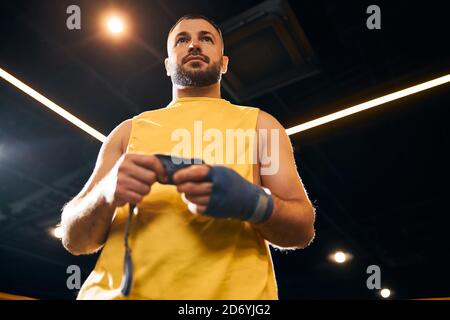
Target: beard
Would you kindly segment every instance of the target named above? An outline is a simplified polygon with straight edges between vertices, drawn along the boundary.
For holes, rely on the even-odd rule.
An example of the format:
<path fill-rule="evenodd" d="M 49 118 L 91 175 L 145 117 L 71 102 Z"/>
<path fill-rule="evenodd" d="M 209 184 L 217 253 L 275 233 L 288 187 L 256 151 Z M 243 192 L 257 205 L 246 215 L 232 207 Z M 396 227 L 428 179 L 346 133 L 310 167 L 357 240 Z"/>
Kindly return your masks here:
<path fill-rule="evenodd" d="M 173 83 L 180 86 L 187 87 L 204 87 L 212 85 L 216 83 L 221 80 L 222 73 L 221 72 L 221 61 L 210 64 L 205 71 L 200 70 L 201 66 L 201 62 L 190 62 L 191 68 L 187 69 L 184 65 L 176 64 L 174 71 L 171 77 Z"/>

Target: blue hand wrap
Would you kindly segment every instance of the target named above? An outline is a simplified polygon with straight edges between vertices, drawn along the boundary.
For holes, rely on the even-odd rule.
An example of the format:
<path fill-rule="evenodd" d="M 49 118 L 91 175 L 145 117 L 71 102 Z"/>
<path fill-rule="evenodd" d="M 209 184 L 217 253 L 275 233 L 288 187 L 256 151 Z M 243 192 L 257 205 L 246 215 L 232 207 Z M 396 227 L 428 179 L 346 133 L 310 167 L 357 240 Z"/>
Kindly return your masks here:
<path fill-rule="evenodd" d="M 262 187 L 255 185 L 249 182 L 233 170 L 223 166 L 212 166 L 209 171 L 206 177 L 206 181 L 211 181 L 213 184 L 212 190 L 208 204 L 204 214 L 219 218 L 234 218 L 242 220 L 247 220 L 256 224 L 267 221 L 271 216 L 273 209 L 273 199 L 271 195 L 267 193 Z"/>

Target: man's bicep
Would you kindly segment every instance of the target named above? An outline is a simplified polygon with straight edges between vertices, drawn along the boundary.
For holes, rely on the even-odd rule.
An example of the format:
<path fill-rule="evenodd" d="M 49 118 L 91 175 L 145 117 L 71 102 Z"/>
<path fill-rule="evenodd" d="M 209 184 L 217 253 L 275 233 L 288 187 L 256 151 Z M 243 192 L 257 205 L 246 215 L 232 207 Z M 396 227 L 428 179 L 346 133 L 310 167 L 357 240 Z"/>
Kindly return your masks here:
<path fill-rule="evenodd" d="M 272 116 L 264 112 L 261 115 L 261 119 L 259 129 L 267 129 L 267 139 L 264 141 L 262 150 L 270 160 L 267 164 L 261 163 L 260 171 L 261 177 L 261 185 L 268 188 L 276 195 L 283 200 L 288 200 L 309 201 L 305 190 L 297 169 L 293 152 L 292 144 L 283 126 Z"/>
<path fill-rule="evenodd" d="M 83 197 L 85 195 L 100 181 L 101 181 L 112 168 L 125 151 L 123 147 L 123 141 L 128 141 L 129 136 L 131 129 L 131 119 L 130 119 L 123 122 L 112 131 L 102 145 L 97 158 L 95 167 L 90 177 L 81 191 L 75 198 Z"/>

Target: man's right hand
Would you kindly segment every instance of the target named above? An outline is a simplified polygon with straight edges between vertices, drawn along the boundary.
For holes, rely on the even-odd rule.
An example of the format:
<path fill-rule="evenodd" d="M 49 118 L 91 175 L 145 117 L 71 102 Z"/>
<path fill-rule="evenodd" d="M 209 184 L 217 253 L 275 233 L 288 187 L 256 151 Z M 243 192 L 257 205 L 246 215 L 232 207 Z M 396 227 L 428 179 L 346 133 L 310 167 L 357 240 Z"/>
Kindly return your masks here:
<path fill-rule="evenodd" d="M 104 194 L 107 203 L 116 207 L 122 206 L 128 203 L 137 204 L 149 193 L 153 184 L 158 181 L 166 181 L 165 170 L 158 158 L 151 154 L 126 153 L 120 157 L 110 172 L 105 180 Z"/>

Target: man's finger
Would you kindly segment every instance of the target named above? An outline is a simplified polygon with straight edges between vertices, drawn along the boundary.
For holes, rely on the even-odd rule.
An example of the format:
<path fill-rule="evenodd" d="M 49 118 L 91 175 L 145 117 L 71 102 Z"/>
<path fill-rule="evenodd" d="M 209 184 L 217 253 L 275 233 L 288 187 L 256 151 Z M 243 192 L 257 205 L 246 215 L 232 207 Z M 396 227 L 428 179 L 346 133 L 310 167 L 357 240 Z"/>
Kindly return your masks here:
<path fill-rule="evenodd" d="M 145 168 L 134 163 L 131 163 L 129 168 L 125 169 L 124 172 L 125 172 L 135 179 L 143 183 L 148 184 L 152 184 L 156 179 L 156 173 L 152 170 Z"/>
<path fill-rule="evenodd" d="M 212 183 L 210 182 L 194 183 L 196 182 L 187 182 L 177 185 L 177 191 L 181 193 L 185 193 L 194 196 L 209 195 L 212 191 Z"/>
<path fill-rule="evenodd" d="M 193 203 L 197 205 L 207 205 L 210 197 L 208 196 L 210 195 L 204 196 L 191 196 L 187 194 L 186 193 L 186 198 L 188 201 Z"/>
<path fill-rule="evenodd" d="M 136 164 L 144 167 L 155 172 L 157 176 L 159 181 L 164 181 L 166 177 L 165 172 L 165 170 L 163 166 L 157 157 L 151 154 L 147 155 L 136 154 L 135 156 L 131 158 L 134 163 Z"/>
<path fill-rule="evenodd" d="M 192 166 L 180 170 L 175 173 L 173 177 L 174 182 L 178 185 L 178 184 L 189 181 L 195 181 L 199 182 L 200 181 L 204 181 L 205 178 L 209 171 L 209 166 L 205 165 L 192 165 Z"/>
<path fill-rule="evenodd" d="M 206 210 L 206 206 L 204 205 L 198 205 L 196 209 L 196 212 L 199 214 L 203 214 Z"/>

